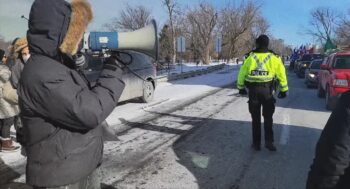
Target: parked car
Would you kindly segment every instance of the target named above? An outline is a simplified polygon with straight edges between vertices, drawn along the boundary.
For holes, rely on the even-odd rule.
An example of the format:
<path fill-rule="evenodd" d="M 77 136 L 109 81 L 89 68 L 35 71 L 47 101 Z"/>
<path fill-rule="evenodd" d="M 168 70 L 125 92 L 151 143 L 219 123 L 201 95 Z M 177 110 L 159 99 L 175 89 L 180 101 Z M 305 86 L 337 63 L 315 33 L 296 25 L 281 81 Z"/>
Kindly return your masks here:
<path fill-rule="evenodd" d="M 326 97 L 326 109 L 332 109 L 335 105 L 337 101 L 341 94 L 349 90 L 350 89 L 349 85 L 350 81 L 350 50 L 346 51 L 342 51 L 331 54 L 327 59 L 321 66 L 321 70 L 319 74 L 318 97 Z"/>
<path fill-rule="evenodd" d="M 317 60 L 313 60 L 309 66 L 305 71 L 305 83 L 308 88 L 315 87 L 319 86 L 318 85 L 318 76 L 320 69 L 320 67 L 323 61 L 322 59 L 315 59 Z"/>
<path fill-rule="evenodd" d="M 296 67 L 296 72 L 299 78 L 304 78 L 305 76 L 305 71 L 309 66 L 312 60 L 318 59 L 322 59 L 325 57 L 321 54 L 306 54 L 302 56 L 302 57 L 298 62 L 297 69 Z"/>
<path fill-rule="evenodd" d="M 128 69 L 124 69 L 123 76 L 122 78 L 125 83 L 125 88 L 118 102 L 126 101 L 131 99 L 140 98 L 143 102 L 147 103 L 153 100 L 154 96 L 155 89 L 157 84 L 156 79 L 156 67 L 153 63 L 153 59 L 141 53 L 133 51 L 126 51 L 125 53 L 121 53 L 120 56 L 121 59 L 126 61 L 126 62 L 130 61 L 130 55 L 131 57 L 131 61 L 128 65 Z M 88 59 L 89 59 L 89 63 L 88 68 L 84 72 L 90 82 L 94 83 L 98 78 L 103 66 L 104 59 L 99 56 L 94 56 L 90 55 Z"/>

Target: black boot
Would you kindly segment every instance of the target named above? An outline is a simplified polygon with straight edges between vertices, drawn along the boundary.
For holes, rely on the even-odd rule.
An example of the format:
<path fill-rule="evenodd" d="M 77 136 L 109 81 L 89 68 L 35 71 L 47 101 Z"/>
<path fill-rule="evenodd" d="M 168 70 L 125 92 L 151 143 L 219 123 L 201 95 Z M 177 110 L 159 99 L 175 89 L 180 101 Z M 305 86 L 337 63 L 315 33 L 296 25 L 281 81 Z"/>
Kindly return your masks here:
<path fill-rule="evenodd" d="M 271 142 L 267 143 L 266 142 L 265 146 L 268 150 L 273 151 L 277 151 L 277 149 L 273 143 Z"/>
<path fill-rule="evenodd" d="M 1 145 L 0 146 L 1 146 L 0 151 L 3 152 L 14 152 L 18 151 L 20 147 L 19 146 L 15 146 L 11 138 L 1 138 L 0 141 Z"/>
<path fill-rule="evenodd" d="M 252 148 L 256 151 L 260 151 L 261 149 L 260 145 L 252 144 Z"/>

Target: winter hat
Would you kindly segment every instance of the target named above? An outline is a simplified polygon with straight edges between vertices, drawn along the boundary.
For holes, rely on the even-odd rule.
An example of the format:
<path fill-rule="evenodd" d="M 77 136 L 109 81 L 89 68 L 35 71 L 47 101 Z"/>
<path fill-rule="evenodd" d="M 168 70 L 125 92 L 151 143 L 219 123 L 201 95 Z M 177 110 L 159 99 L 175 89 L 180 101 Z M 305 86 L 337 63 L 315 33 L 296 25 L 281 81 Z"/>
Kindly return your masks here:
<path fill-rule="evenodd" d="M 16 40 L 15 44 L 13 46 L 14 53 L 18 53 L 24 48 L 28 46 L 28 43 L 26 37 L 22 37 L 24 38 L 18 38 L 20 39 Z"/>
<path fill-rule="evenodd" d="M 24 38 L 16 38 L 9 47 L 10 53 L 13 54 L 17 54 L 24 48 L 28 46 L 28 43 L 27 38 L 23 37 Z"/>
<path fill-rule="evenodd" d="M 3 49 L 0 49 L 0 61 L 3 59 L 5 52 Z"/>
<path fill-rule="evenodd" d="M 260 35 L 256 40 L 256 45 L 261 48 L 262 47 L 268 47 L 269 43 L 269 38 L 268 36 L 263 34 L 264 35 Z"/>
<path fill-rule="evenodd" d="M 73 0 L 71 3 L 71 8 L 72 10 L 71 17 L 69 25 L 68 30 L 63 41 L 63 42 L 60 47 L 61 52 L 62 52 L 69 55 L 75 55 L 79 49 L 78 50 L 79 46 L 81 40 L 82 40 L 84 33 L 87 28 L 88 24 L 92 21 L 93 17 L 93 13 L 90 4 L 85 0 Z"/>

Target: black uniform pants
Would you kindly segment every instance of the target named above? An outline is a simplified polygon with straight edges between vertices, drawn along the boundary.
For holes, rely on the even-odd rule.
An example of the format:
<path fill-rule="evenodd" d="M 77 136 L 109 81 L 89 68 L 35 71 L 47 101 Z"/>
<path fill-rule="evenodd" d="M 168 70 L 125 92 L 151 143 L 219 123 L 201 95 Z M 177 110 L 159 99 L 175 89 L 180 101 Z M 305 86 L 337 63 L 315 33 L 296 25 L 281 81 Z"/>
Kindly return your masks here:
<path fill-rule="evenodd" d="M 273 114 L 275 110 L 275 100 L 272 94 L 272 87 L 273 87 L 272 83 L 267 83 L 263 84 L 259 84 L 253 85 L 255 84 L 248 85 L 249 91 L 249 111 L 252 117 L 252 123 L 253 145 L 261 145 L 261 107 L 262 109 L 262 114 L 264 118 L 265 143 L 269 143 L 274 141 L 274 135 L 272 125 L 273 127 Z"/>

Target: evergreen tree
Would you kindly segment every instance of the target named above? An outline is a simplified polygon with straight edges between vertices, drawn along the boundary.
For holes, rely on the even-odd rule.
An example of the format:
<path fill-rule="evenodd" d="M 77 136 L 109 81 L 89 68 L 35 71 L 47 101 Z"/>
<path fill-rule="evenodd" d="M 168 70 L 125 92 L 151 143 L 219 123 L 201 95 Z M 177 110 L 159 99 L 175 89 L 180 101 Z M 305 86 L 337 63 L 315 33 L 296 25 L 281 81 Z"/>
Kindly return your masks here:
<path fill-rule="evenodd" d="M 160 33 L 159 40 L 159 54 L 160 60 L 165 60 L 166 62 L 170 62 L 171 60 L 171 48 L 172 50 L 171 38 L 170 31 L 168 25 L 164 25 Z"/>

